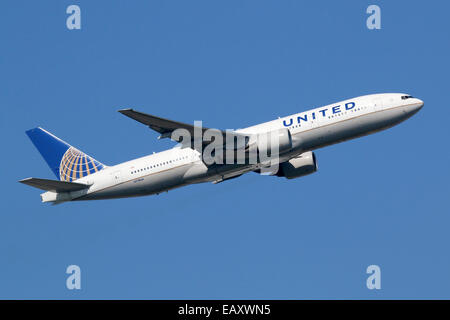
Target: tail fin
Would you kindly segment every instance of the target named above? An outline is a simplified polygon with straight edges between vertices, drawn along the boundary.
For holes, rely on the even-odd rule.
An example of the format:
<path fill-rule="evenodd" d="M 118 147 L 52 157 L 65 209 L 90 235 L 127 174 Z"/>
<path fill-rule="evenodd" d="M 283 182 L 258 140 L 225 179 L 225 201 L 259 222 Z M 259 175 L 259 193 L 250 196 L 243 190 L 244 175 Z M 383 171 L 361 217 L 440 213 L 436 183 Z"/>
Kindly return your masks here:
<path fill-rule="evenodd" d="M 60 139 L 47 131 L 39 127 L 26 131 L 26 133 L 59 180 L 71 182 L 83 177 L 101 170 L 106 166 Z"/>

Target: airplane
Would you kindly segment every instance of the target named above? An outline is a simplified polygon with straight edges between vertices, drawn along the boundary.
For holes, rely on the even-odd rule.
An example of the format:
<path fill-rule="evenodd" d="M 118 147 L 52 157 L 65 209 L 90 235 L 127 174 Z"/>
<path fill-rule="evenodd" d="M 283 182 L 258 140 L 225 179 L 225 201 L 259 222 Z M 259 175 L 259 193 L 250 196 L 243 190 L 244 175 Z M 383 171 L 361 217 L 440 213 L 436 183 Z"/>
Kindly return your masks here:
<path fill-rule="evenodd" d="M 173 148 L 112 166 L 103 164 L 40 127 L 26 131 L 26 133 L 59 180 L 32 178 L 23 179 L 18 182 L 44 190 L 41 196 L 41 201 L 56 204 L 69 201 L 123 198 L 158 194 L 187 185 L 206 182 L 219 183 L 251 172 L 293 179 L 314 173 L 318 169 L 316 157 L 313 151 L 320 148 L 377 132 L 391 127 L 409 118 L 420 110 L 425 105 L 423 101 L 408 94 L 398 93 L 383 93 L 357 97 L 238 130 L 228 131 L 206 128 L 161 118 L 131 109 L 118 110 L 120 113 L 137 121 L 160 133 L 159 138 L 170 138 L 179 143 Z M 203 139 L 209 129 L 216 138 L 231 137 L 232 143 L 216 143 L 214 151 L 230 152 L 232 161 L 225 162 L 205 160 L 205 151 L 215 139 Z M 273 154 L 277 156 L 268 157 L 272 151 L 272 143 L 267 143 L 269 134 L 277 138 Z M 218 152 L 219 156 L 212 159 L 224 159 L 223 152 Z M 241 152 L 240 162 L 236 161 L 237 152 Z M 180 129 L 185 136 L 179 136 Z M 256 155 L 251 162 L 251 155 Z"/>

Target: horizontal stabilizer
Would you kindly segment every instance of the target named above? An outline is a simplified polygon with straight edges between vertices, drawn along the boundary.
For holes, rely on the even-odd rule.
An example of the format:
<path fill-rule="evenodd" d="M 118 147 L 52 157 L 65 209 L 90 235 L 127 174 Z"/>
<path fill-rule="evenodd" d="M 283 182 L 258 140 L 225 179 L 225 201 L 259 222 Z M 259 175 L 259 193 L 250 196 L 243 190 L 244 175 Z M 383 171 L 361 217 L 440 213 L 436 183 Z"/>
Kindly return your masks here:
<path fill-rule="evenodd" d="M 18 181 L 33 187 L 48 191 L 57 192 L 67 192 L 76 191 L 88 188 L 89 185 L 78 183 L 62 181 L 53 180 L 36 178 L 29 178 Z"/>

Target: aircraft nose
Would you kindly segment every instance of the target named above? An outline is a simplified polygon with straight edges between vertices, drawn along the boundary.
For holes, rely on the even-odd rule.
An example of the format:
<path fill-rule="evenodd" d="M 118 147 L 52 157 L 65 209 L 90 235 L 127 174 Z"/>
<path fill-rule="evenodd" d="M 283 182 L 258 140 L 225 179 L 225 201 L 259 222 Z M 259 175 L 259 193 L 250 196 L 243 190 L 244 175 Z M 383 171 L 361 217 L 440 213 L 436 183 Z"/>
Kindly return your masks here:
<path fill-rule="evenodd" d="M 413 103 L 409 104 L 407 108 L 408 109 L 408 113 L 414 114 L 420 110 L 423 107 L 424 103 L 422 100 L 415 98 L 414 99 Z"/>
<path fill-rule="evenodd" d="M 421 109 L 423 107 L 424 103 L 422 100 L 418 99 L 419 101 L 419 105 L 420 103 L 419 109 Z"/>

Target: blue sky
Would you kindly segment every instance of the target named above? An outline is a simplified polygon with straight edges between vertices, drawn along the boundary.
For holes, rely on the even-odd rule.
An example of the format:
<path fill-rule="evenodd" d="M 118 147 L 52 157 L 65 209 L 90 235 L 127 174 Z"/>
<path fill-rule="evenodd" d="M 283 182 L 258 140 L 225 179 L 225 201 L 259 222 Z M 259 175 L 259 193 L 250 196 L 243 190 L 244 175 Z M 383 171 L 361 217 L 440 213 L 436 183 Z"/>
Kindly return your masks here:
<path fill-rule="evenodd" d="M 450 154 L 446 143 L 450 133 L 449 83 L 448 79 L 450 50 L 448 18 L 450 4 L 443 1 L 212 1 L 9 1 L 0 4 L 0 32 L 2 43 L 0 54 L 0 124 L 3 149 L 2 167 L 0 215 L 0 298 L 229 299 L 378 298 L 450 298 L 449 167 Z M 184 187 L 159 196 L 107 201 L 70 203 L 56 206 L 40 204 L 39 191 L 16 182 L 30 176 L 55 179 L 51 171 L 24 133 L 38 124 L 109 166 L 173 146 L 173 142 L 156 140 L 157 134 L 116 112 L 125 107 L 185 122 L 202 120 L 205 126 L 225 129 L 244 127 L 360 95 L 385 92 L 407 92 L 425 101 L 425 107 L 411 119 L 387 131 L 316 151 L 320 171 L 304 178 L 292 180 L 250 174 L 218 185 L 206 184 Z M 381 6 L 382 29 L 373 31 L 366 29 L 366 9 L 371 3 Z M 73 264 L 81 266 L 82 290 L 66 290 L 66 266 Z M 81 7 L 82 30 L 66 29 L 66 8 L 73 3 Z M 366 289 L 366 267 L 372 264 L 381 266 L 381 291 Z"/>

